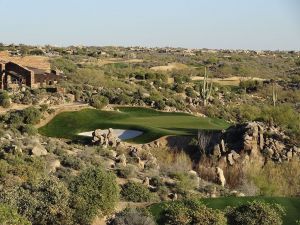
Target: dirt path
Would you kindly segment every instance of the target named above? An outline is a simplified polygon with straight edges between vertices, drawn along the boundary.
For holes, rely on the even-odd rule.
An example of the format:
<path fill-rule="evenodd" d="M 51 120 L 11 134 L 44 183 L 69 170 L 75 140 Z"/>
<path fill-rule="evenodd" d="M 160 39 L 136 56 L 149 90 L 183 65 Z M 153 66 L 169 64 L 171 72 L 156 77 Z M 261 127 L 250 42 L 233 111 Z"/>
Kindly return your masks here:
<path fill-rule="evenodd" d="M 27 105 L 12 103 L 10 108 L 6 108 L 0 107 L 0 115 L 1 115 L 5 114 L 11 110 L 22 110 L 26 108 L 31 106 L 32 105 Z"/>

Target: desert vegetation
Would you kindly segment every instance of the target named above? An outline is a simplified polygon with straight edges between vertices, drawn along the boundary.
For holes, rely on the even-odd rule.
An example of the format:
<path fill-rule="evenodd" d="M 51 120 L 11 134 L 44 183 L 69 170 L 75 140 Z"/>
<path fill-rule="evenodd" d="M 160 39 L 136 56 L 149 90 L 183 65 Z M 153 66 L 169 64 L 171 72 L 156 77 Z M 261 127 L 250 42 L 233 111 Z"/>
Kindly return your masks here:
<path fill-rule="evenodd" d="M 252 51 L 224 50 L 212 51 L 205 49 L 189 50 L 180 48 L 68 47 L 13 45 L 0 45 L 0 59 L 14 61 L 25 66 L 62 72 L 65 77 L 53 86 L 44 85 L 39 88 L 19 87 L 0 92 L 0 224 L 95 224 L 99 222 L 113 225 L 150 224 L 233 224 L 291 225 L 299 223 L 299 206 L 300 183 L 299 176 L 300 144 L 299 140 L 300 130 L 299 52 L 289 51 Z M 118 131 L 142 131 L 140 135 L 130 139 L 121 140 Z M 91 136 L 80 136 L 84 132 L 90 132 Z"/>

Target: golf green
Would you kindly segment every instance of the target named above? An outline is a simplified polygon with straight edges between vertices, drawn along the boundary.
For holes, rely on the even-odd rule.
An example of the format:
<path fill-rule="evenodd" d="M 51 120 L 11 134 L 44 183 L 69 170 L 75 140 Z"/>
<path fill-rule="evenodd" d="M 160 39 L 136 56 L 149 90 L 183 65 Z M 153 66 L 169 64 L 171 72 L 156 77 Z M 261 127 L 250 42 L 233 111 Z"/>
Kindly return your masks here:
<path fill-rule="evenodd" d="M 131 142 L 140 143 L 146 143 L 167 135 L 195 135 L 199 129 L 208 130 L 219 130 L 227 128 L 229 125 L 225 120 L 202 117 L 197 117 L 189 114 L 181 113 L 173 113 L 157 111 L 152 109 L 132 107 L 121 107 L 116 111 L 104 111 L 93 109 L 85 109 L 80 111 L 70 112 L 64 112 L 57 115 L 47 124 L 39 129 L 39 132 L 43 135 L 52 137 L 65 138 L 75 140 L 81 138 L 77 135 L 82 132 L 93 131 L 91 130 L 109 128 L 138 130 L 143 132 L 143 134 L 130 140 Z"/>

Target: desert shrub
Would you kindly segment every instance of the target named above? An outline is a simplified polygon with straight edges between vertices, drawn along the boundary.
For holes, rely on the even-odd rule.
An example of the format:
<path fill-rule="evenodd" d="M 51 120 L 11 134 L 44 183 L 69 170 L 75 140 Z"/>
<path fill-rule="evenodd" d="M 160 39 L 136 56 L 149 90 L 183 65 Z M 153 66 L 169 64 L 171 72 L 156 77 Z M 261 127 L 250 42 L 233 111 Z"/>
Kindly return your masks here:
<path fill-rule="evenodd" d="M 147 202 L 151 200 L 152 195 L 148 188 L 142 184 L 133 182 L 128 182 L 127 184 L 123 185 L 121 192 L 121 194 L 124 199 L 128 201 L 137 202 Z"/>
<path fill-rule="evenodd" d="M 255 164 L 251 164 L 247 170 L 246 177 L 251 181 L 257 186 L 261 195 L 274 196 L 297 196 L 300 192 L 300 173 L 299 169 L 300 165 L 300 161 L 295 159 L 288 162 L 284 162 L 279 164 L 273 162 L 269 162 L 262 168 L 261 168 Z"/>
<path fill-rule="evenodd" d="M 155 108 L 160 109 L 158 110 L 163 110 L 164 109 L 166 105 L 164 101 L 163 100 L 159 100 L 155 102 Z"/>
<path fill-rule="evenodd" d="M 255 91 L 257 91 L 259 87 L 260 88 L 262 86 L 261 82 L 260 82 L 256 80 L 243 80 L 245 81 L 240 81 L 239 87 L 242 89 L 243 89 L 248 92 Z"/>
<path fill-rule="evenodd" d="M 117 104 L 126 105 L 131 103 L 132 99 L 131 97 L 123 93 L 124 94 L 121 94 L 117 96 L 114 103 Z"/>
<path fill-rule="evenodd" d="M 127 166 L 118 168 L 117 173 L 118 171 L 118 176 L 124 178 L 132 178 L 136 177 L 137 173 L 137 167 L 133 165 L 129 164 Z"/>
<path fill-rule="evenodd" d="M 70 155 L 64 155 L 62 161 L 61 159 L 61 164 L 66 167 L 69 167 L 73 169 L 78 170 L 82 169 L 84 165 L 83 164 L 81 160 L 74 156 Z"/>
<path fill-rule="evenodd" d="M 39 132 L 38 131 L 33 125 L 28 124 L 26 125 L 21 126 L 21 132 L 24 133 L 28 133 L 26 134 L 33 136 L 31 135 L 35 135 Z"/>
<path fill-rule="evenodd" d="M 175 188 L 177 193 L 184 194 L 188 194 L 186 193 L 190 190 L 196 189 L 197 188 L 199 184 L 197 178 L 193 175 L 191 175 L 185 172 L 174 172 L 170 174 L 170 177 L 176 180 Z"/>
<path fill-rule="evenodd" d="M 21 110 L 21 115 L 23 118 L 23 122 L 26 124 L 37 124 L 40 120 L 42 115 L 39 109 L 37 109 L 33 107 L 29 107 L 27 108 L 22 111 Z"/>
<path fill-rule="evenodd" d="M 180 84 L 176 84 L 174 87 L 174 91 L 176 91 L 178 93 L 183 93 L 185 89 L 184 85 Z"/>
<path fill-rule="evenodd" d="M 280 205 L 276 204 L 271 204 L 257 201 L 253 201 L 236 207 L 231 207 L 227 208 L 226 216 L 227 216 L 229 225 L 253 225 L 257 224 L 264 225 L 279 225 L 283 224 L 282 217 L 284 214 L 284 210 Z"/>
<path fill-rule="evenodd" d="M 42 112 L 46 112 L 49 108 L 50 107 L 46 104 L 42 104 L 41 106 L 40 104 L 40 111 Z"/>
<path fill-rule="evenodd" d="M 226 219 L 224 215 L 221 211 L 209 208 L 199 201 L 195 200 L 184 200 L 184 201 L 172 203 L 168 205 L 164 211 L 164 217 L 163 219 L 166 225 L 175 225 L 179 224 L 186 225 L 195 225 L 199 224 L 204 225 L 226 225 Z"/>
<path fill-rule="evenodd" d="M 18 214 L 17 210 L 14 209 L 7 205 L 1 204 L 0 205 L 0 224 L 5 225 L 30 225 L 30 222 L 24 217 Z"/>
<path fill-rule="evenodd" d="M 192 169 L 192 162 L 190 158 L 187 154 L 183 152 L 169 151 L 169 149 L 160 148 L 156 148 L 151 150 L 151 153 L 157 158 L 159 166 L 160 166 L 160 171 L 168 174 L 174 171 L 180 172 L 184 172 L 188 171 Z"/>
<path fill-rule="evenodd" d="M 0 93 L 0 106 L 2 106 L 4 108 L 9 108 L 11 104 L 11 101 L 9 96 L 7 92 L 5 91 L 1 92 Z"/>
<path fill-rule="evenodd" d="M 35 49 L 30 50 L 29 53 L 31 55 L 44 55 L 44 52 L 40 49 L 35 48 Z"/>
<path fill-rule="evenodd" d="M 71 73 L 76 71 L 77 67 L 71 60 L 63 58 L 57 58 L 51 61 L 51 69 L 57 69 L 61 70 L 65 73 Z"/>
<path fill-rule="evenodd" d="M 185 90 L 187 96 L 192 98 L 196 98 L 197 96 L 197 94 L 192 87 L 187 87 Z"/>
<path fill-rule="evenodd" d="M 71 197 L 71 204 L 75 211 L 74 216 L 76 221 L 81 224 L 89 224 L 95 216 L 104 216 L 110 213 L 114 210 L 116 204 L 119 198 L 119 189 L 117 184 L 115 175 L 109 172 L 106 172 L 103 168 L 99 167 L 94 168 L 92 167 L 81 172 L 80 175 L 73 180 L 70 185 Z"/>
<path fill-rule="evenodd" d="M 94 95 L 94 97 L 93 95 L 90 101 L 91 106 L 92 106 L 98 109 L 101 109 L 109 104 L 109 101 L 107 97 L 98 95 Z"/>
<path fill-rule="evenodd" d="M 52 177 L 48 179 L 37 180 L 33 183 L 26 183 L 21 186 L 9 187 L 5 189 L 1 194 L 1 201 L 14 206 L 18 211 L 20 215 L 24 216 L 33 224 L 39 225 L 42 224 L 72 224 L 71 213 L 70 209 L 68 205 L 69 197 L 69 192 L 65 185 L 57 179 Z"/>
<path fill-rule="evenodd" d="M 140 209 L 130 208 L 128 208 L 116 214 L 114 219 L 111 221 L 110 221 L 109 225 L 154 225 L 156 224 L 153 219 L 151 215 L 146 210 Z"/>

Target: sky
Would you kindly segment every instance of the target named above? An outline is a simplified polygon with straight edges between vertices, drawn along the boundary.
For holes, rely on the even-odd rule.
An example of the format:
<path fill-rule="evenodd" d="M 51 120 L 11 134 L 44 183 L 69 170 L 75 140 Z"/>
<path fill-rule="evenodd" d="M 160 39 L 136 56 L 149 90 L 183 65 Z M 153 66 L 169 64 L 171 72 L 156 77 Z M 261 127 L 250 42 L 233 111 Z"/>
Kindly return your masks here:
<path fill-rule="evenodd" d="M 117 46 L 175 47 L 196 48 L 227 49 L 281 50 L 300 50 L 300 0 L 0 0 L 0 42 L 7 44 L 13 43 L 17 44 L 21 43 L 25 44 L 40 45 L 49 44 L 58 46 L 81 45 L 108 46 L 112 45 Z"/>

